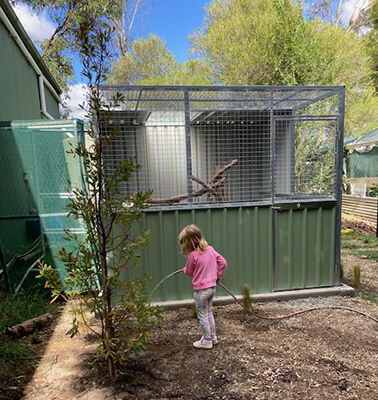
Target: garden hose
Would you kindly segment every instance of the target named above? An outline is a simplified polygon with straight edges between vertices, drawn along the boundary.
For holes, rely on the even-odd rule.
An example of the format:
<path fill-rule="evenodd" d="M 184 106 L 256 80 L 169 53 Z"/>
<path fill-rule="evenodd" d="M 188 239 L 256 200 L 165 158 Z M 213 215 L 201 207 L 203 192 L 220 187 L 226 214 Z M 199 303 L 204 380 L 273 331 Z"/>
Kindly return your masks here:
<path fill-rule="evenodd" d="M 277 321 L 290 318 L 298 315 L 310 312 L 329 309 L 334 310 L 342 310 L 356 313 L 370 319 L 376 323 L 378 323 L 378 319 L 366 313 L 348 307 L 340 306 L 323 306 L 315 307 L 295 312 L 290 314 L 274 317 L 263 316 L 255 312 L 251 311 L 239 300 L 236 297 L 225 285 L 220 282 L 217 282 L 238 304 L 243 307 L 246 312 L 251 315 L 264 320 Z M 161 280 L 153 289 L 150 294 L 151 295 L 155 292 L 160 285 L 169 278 L 179 273 L 183 272 L 183 269 L 180 269 L 171 273 Z"/>

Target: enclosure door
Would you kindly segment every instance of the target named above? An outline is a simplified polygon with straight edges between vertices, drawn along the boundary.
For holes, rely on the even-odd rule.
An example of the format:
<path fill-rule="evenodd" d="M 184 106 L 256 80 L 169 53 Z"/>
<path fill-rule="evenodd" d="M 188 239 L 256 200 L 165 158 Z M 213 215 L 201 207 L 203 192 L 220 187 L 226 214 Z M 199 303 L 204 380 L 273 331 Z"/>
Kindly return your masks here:
<path fill-rule="evenodd" d="M 338 240 L 336 229 L 338 218 L 338 168 L 338 118 L 301 117 L 293 118 L 282 117 L 275 120 L 273 177 L 274 175 L 273 236 L 273 285 L 275 291 L 335 285 L 335 266 L 337 262 Z"/>
<path fill-rule="evenodd" d="M 275 290 L 284 290 L 328 286 L 334 285 L 335 245 L 336 202 L 325 202 L 320 204 L 306 204 L 284 205 L 279 209 L 274 210 L 275 230 Z"/>

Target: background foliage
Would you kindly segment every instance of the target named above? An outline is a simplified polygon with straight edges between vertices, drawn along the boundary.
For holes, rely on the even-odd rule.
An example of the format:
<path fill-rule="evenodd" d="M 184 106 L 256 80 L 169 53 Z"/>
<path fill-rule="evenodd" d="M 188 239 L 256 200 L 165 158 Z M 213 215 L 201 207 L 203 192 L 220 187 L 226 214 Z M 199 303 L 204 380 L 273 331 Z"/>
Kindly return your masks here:
<path fill-rule="evenodd" d="M 346 109 L 345 134 L 358 137 L 377 126 L 378 107 L 376 94 L 378 86 L 378 41 L 377 37 L 378 13 L 378 0 L 371 0 L 355 14 L 346 16 L 347 0 L 315 0 L 311 1 L 291 0 L 214 0 L 209 3 L 203 25 L 191 35 L 192 46 L 191 55 L 185 62 L 179 63 L 168 49 L 166 43 L 155 34 L 141 39 L 141 25 L 154 0 L 51 0 L 17 0 L 31 6 L 37 12 L 47 12 L 57 28 L 51 37 L 41 43 L 42 55 L 61 87 L 68 90 L 68 82 L 74 80 L 72 57 L 80 52 L 79 32 L 84 27 L 93 26 L 93 21 L 105 22 L 114 28 L 112 38 L 113 70 L 108 79 L 108 83 L 145 84 L 175 84 L 206 85 L 215 84 L 238 85 L 346 85 Z"/>
<path fill-rule="evenodd" d="M 364 37 L 342 26 L 337 26 L 317 17 L 313 20 L 305 18 L 305 10 L 302 3 L 288 0 L 214 0 L 208 7 L 204 28 L 196 30 L 192 37 L 193 48 L 209 65 L 216 82 L 227 84 L 256 85 L 346 85 L 346 116 L 345 127 L 346 133 L 358 136 L 375 127 L 377 122 L 378 104 L 375 90 L 372 57 L 366 44 Z M 373 36 L 374 29 L 368 36 Z"/>

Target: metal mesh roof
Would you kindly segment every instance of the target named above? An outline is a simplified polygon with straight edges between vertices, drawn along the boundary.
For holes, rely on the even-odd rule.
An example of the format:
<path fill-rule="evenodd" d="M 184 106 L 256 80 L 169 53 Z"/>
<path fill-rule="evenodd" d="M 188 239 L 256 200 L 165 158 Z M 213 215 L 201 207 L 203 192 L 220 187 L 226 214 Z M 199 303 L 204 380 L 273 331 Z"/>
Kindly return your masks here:
<path fill-rule="evenodd" d="M 300 87 L 263 86 L 259 87 L 244 86 L 141 86 L 117 85 L 103 85 L 101 89 L 104 99 L 111 102 L 115 93 L 122 93 L 123 101 L 116 108 L 117 110 L 142 111 L 167 110 L 185 110 L 185 93 L 187 93 L 187 99 L 191 111 L 234 110 L 258 110 L 279 109 L 292 110 L 299 109 L 338 94 L 342 87 L 320 87 L 316 86 Z"/>

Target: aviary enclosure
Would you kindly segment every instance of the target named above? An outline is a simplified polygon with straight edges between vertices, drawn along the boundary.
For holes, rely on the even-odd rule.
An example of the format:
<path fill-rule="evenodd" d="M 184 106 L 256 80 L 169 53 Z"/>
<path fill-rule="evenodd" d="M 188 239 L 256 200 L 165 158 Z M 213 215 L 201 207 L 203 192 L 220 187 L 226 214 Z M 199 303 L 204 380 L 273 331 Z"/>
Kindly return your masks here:
<path fill-rule="evenodd" d="M 229 264 L 223 282 L 237 294 L 242 284 L 248 283 L 253 293 L 266 293 L 285 290 L 339 285 L 341 196 L 344 107 L 345 87 L 226 87 L 102 86 L 102 94 L 109 102 L 117 91 L 125 97 L 103 121 L 101 128 L 102 133 L 112 132 L 115 126 L 120 131 L 105 150 L 106 168 L 109 175 L 121 160 L 133 159 L 140 167 L 130 180 L 122 185 L 122 191 L 127 195 L 140 190 L 152 190 L 150 207 L 143 216 L 140 226 L 151 230 L 150 243 L 144 251 L 140 262 L 142 271 L 152 274 L 151 287 L 170 272 L 184 266 L 185 262 L 177 243 L 177 235 L 186 224 L 194 223 L 200 227 L 208 241 L 225 256 Z M 153 300 L 160 301 L 187 299 L 192 297 L 191 281 L 185 276 L 175 276 L 156 291 Z"/>

